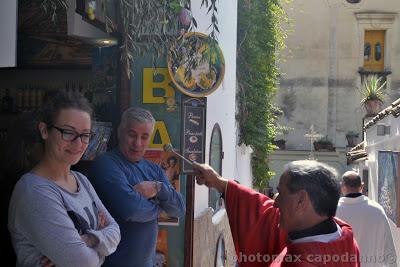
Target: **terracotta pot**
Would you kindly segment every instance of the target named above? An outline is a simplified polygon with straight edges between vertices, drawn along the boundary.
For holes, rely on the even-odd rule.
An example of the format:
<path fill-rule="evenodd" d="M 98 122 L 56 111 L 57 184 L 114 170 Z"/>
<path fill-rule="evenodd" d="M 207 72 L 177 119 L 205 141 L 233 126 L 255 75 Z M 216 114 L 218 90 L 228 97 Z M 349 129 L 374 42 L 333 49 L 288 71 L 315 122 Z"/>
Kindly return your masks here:
<path fill-rule="evenodd" d="M 286 148 L 285 143 L 286 141 L 282 139 L 278 140 L 273 141 L 273 144 L 277 146 L 278 146 L 279 150 L 285 150 Z"/>
<path fill-rule="evenodd" d="M 366 115 L 370 117 L 373 116 L 377 115 L 382 109 L 382 106 L 383 102 L 379 100 L 369 100 L 365 102 L 364 105 L 365 108 L 367 113 Z"/>
<path fill-rule="evenodd" d="M 353 146 L 357 145 L 358 136 L 354 135 L 346 135 L 346 138 L 348 143 L 348 147 L 355 147 Z"/>
<path fill-rule="evenodd" d="M 314 150 L 317 151 L 335 151 L 335 147 L 334 149 L 333 144 L 323 143 L 315 142 L 313 143 L 314 147 Z"/>

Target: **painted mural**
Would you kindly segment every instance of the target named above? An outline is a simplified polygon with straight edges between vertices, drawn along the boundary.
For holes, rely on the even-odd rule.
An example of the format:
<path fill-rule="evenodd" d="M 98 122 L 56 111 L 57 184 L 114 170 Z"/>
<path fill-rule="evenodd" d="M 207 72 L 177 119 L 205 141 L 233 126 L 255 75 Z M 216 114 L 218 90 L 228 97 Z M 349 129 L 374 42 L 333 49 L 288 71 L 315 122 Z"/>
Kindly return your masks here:
<path fill-rule="evenodd" d="M 388 218 L 398 225 L 399 225 L 398 216 L 397 191 L 398 176 L 400 173 L 399 166 L 400 168 L 399 162 L 400 158 L 399 157 L 400 152 L 384 151 L 379 151 L 378 162 L 378 201 L 384 209 Z"/>

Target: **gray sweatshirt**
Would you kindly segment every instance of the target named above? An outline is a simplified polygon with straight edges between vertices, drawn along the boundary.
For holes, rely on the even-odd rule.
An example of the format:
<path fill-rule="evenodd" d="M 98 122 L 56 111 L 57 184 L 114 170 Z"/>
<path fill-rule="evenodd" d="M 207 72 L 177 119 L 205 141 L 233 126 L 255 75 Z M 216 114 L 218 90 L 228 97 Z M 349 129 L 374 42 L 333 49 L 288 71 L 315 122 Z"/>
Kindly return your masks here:
<path fill-rule="evenodd" d="M 8 227 L 11 234 L 13 246 L 17 256 L 17 266 L 40 266 L 40 257 L 45 256 L 53 262 L 57 267 L 100 266 L 106 257 L 116 250 L 121 237 L 119 227 L 101 202 L 89 181 L 85 176 L 77 172 L 72 172 L 78 182 L 78 192 L 70 193 L 52 181 L 32 173 L 28 173 L 22 176 L 15 187 L 10 201 L 8 221 Z M 88 247 L 81 238 L 81 234 L 93 234 L 98 238 L 99 244 L 93 248 Z M 101 211 L 106 214 L 108 225 L 102 229 L 98 229 L 99 220 L 97 215 Z"/>

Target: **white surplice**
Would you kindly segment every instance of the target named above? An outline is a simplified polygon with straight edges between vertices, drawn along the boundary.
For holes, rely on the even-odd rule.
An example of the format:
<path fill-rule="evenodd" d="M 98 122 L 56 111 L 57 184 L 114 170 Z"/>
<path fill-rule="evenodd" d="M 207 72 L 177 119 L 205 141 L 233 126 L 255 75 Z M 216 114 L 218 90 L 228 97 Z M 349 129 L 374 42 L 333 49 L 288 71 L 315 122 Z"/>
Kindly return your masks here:
<path fill-rule="evenodd" d="M 376 267 L 381 266 L 396 266 L 396 254 L 388 219 L 381 205 L 363 195 L 354 198 L 348 197 L 341 197 L 338 206 L 336 216 L 350 224 L 352 227 L 355 238 L 358 243 L 360 250 L 361 266 L 372 266 Z"/>

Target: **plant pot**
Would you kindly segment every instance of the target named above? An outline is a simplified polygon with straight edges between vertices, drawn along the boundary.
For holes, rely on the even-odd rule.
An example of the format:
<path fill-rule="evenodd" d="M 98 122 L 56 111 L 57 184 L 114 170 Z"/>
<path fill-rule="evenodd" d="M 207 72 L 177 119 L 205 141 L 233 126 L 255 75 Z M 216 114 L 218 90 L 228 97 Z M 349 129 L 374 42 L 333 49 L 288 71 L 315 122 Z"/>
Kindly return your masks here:
<path fill-rule="evenodd" d="M 273 144 L 277 146 L 279 149 L 280 150 L 285 150 L 286 148 L 285 143 L 286 141 L 282 139 L 278 140 L 273 141 Z"/>
<path fill-rule="evenodd" d="M 346 137 L 348 144 L 347 146 L 349 147 L 353 147 L 357 145 L 358 136 L 354 135 L 346 135 Z"/>
<path fill-rule="evenodd" d="M 331 143 L 326 143 L 314 142 L 314 150 L 317 151 L 335 151 L 335 149 Z"/>
<path fill-rule="evenodd" d="M 377 115 L 382 109 L 382 106 L 383 102 L 379 100 L 369 100 L 365 102 L 364 105 L 365 108 L 367 113 L 366 115 L 370 117 Z"/>

